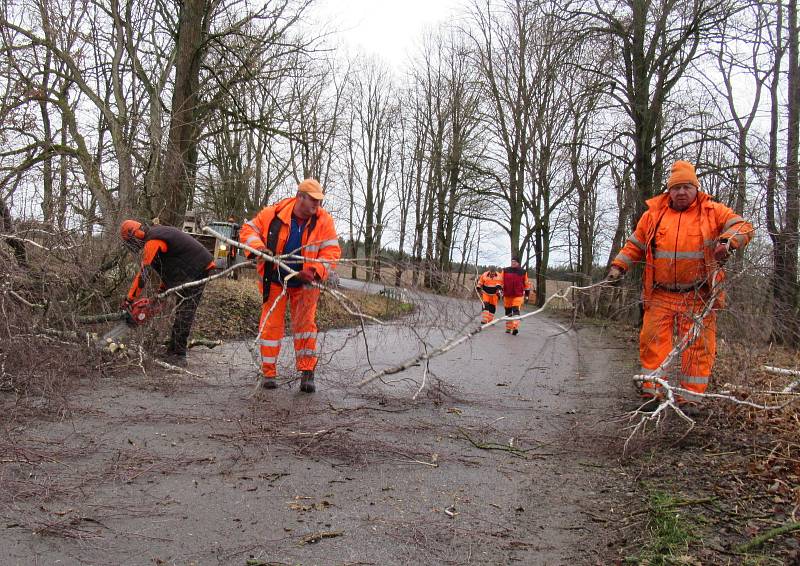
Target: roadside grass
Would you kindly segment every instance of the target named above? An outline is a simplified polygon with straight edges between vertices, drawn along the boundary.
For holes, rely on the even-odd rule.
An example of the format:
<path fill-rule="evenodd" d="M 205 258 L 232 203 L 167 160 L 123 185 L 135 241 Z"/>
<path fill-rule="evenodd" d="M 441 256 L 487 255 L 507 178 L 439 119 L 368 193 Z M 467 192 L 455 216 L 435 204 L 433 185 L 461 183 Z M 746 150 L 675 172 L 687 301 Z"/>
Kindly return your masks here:
<path fill-rule="evenodd" d="M 235 339 L 252 338 L 257 333 L 262 303 L 262 298 L 258 290 L 256 282 L 250 278 L 242 278 L 238 280 L 228 279 L 218 279 L 208 284 L 204 293 L 193 328 L 193 337 L 200 337 L 210 339 Z M 415 307 L 410 303 L 403 303 L 382 295 L 375 295 L 347 289 L 337 290 L 348 298 L 350 310 L 383 320 L 389 320 L 411 313 Z M 317 323 L 321 331 L 358 325 L 359 318 L 349 313 L 339 301 L 329 293 L 323 293 L 318 304 L 317 313 Z"/>
<path fill-rule="evenodd" d="M 626 558 L 626 563 L 647 566 L 673 566 L 677 564 L 700 564 L 695 562 L 687 555 L 690 543 L 695 540 L 694 531 L 695 521 L 680 509 L 686 502 L 670 494 L 660 490 L 650 492 L 647 510 L 648 515 L 646 525 L 647 537 L 642 550 L 639 556 Z"/>

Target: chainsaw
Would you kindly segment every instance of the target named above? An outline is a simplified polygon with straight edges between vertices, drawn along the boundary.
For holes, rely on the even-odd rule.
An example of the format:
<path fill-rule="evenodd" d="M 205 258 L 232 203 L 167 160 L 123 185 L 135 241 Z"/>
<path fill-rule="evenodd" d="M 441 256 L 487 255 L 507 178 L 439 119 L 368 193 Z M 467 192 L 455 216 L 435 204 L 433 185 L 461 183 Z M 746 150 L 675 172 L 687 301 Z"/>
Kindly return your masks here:
<path fill-rule="evenodd" d="M 162 308 L 162 304 L 150 298 L 142 298 L 133 302 L 123 310 L 117 312 L 88 317 L 82 317 L 78 320 L 82 322 L 92 323 L 107 322 L 116 320 L 121 321 L 96 341 L 102 347 L 111 342 L 117 342 L 132 328 L 143 325 L 150 320 L 160 312 Z"/>

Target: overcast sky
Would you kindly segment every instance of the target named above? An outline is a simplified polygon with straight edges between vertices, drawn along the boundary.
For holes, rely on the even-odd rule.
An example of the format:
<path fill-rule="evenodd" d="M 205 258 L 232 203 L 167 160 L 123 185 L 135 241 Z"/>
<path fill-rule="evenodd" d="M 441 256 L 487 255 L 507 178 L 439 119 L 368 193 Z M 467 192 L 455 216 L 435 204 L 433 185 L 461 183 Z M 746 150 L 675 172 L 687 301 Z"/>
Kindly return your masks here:
<path fill-rule="evenodd" d="M 324 23 L 329 29 L 338 30 L 338 35 L 353 52 L 361 52 L 380 56 L 397 71 L 404 66 L 408 57 L 414 53 L 415 47 L 424 31 L 452 18 L 463 4 L 463 0 L 320 0 L 313 10 L 315 18 Z"/>
<path fill-rule="evenodd" d="M 332 34 L 328 43 L 335 45 L 343 44 L 352 54 L 375 55 L 383 59 L 398 73 L 407 65 L 409 58 L 415 56 L 425 30 L 435 29 L 441 22 L 450 22 L 464 14 L 468 0 L 319 0 L 312 9 L 310 19 Z M 483 223 L 481 232 L 480 263 L 508 266 L 510 258 L 508 235 L 492 223 Z M 396 234 L 386 234 L 384 245 L 396 246 L 392 239 Z M 555 262 L 564 261 L 561 254 L 554 250 Z M 453 255 L 456 261 L 460 261 L 460 250 Z M 460 248 L 462 244 L 460 240 L 455 245 Z"/>

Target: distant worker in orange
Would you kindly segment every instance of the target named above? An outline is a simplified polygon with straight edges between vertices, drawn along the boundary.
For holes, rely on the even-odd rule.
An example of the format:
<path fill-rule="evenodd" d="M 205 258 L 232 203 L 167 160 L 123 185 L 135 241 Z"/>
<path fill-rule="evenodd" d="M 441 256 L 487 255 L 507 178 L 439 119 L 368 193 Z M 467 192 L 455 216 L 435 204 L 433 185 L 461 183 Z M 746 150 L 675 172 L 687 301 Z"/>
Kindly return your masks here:
<path fill-rule="evenodd" d="M 750 241 L 753 227 L 740 216 L 724 205 L 713 201 L 709 195 L 698 190 L 700 185 L 693 165 L 685 161 L 675 161 L 667 183 L 667 192 L 647 201 L 648 208 L 639 221 L 633 234 L 613 261 L 607 278 L 617 280 L 636 263 L 644 262 L 643 289 L 644 315 L 639 347 L 642 374 L 648 374 L 659 367 L 673 348 L 675 342 L 685 335 L 693 325 L 693 316 L 702 311 L 712 293 L 712 289 L 724 281 L 724 272 L 721 268 L 732 249 L 742 248 Z M 674 376 L 681 388 L 698 393 L 706 392 L 716 352 L 716 312 L 712 311 L 704 320 L 701 336 L 683 352 L 680 365 Z M 655 382 L 650 381 L 642 383 L 641 396 L 651 399 L 642 410 L 651 410 L 658 406 L 658 388 Z M 724 295 L 718 294 L 714 308 L 723 307 Z M 691 402 L 690 395 L 678 400 L 683 403 Z M 698 408 L 686 404 L 692 413 Z M 668 379 L 667 375 L 657 375 L 662 379 Z"/>
<path fill-rule="evenodd" d="M 502 289 L 505 316 L 519 316 L 522 304 L 529 301 L 531 290 L 531 285 L 526 270 L 522 268 L 518 258 L 512 257 L 510 267 L 503 268 L 502 275 L 503 286 Z M 506 323 L 506 333 L 517 335 L 519 332 L 520 320 L 508 320 Z"/>
<path fill-rule="evenodd" d="M 502 286 L 503 284 L 502 277 L 495 266 L 490 266 L 489 269 L 480 275 L 476 283 L 476 289 L 480 296 L 483 304 L 482 317 L 482 323 L 487 324 L 493 321 L 499 298 L 502 294 Z"/>
<path fill-rule="evenodd" d="M 305 179 L 298 186 L 296 196 L 284 199 L 276 204 L 262 209 L 254 219 L 244 223 L 240 231 L 240 241 L 254 249 L 275 255 L 292 254 L 299 257 L 284 260 L 296 275 L 269 262 L 258 261 L 258 269 L 263 300 L 260 327 L 260 342 L 262 386 L 270 390 L 276 388 L 277 362 L 284 333 L 286 294 L 281 295 L 285 284 L 289 300 L 297 370 L 301 372 L 300 390 L 307 393 L 315 392 L 314 372 L 317 364 L 317 335 L 316 312 L 320 289 L 311 285 L 328 278 L 341 254 L 338 238 L 331 215 L 320 206 L 325 195 L 321 184 L 316 179 Z"/>
<path fill-rule="evenodd" d="M 132 252 L 142 254 L 141 267 L 132 283 L 123 305 L 126 309 L 138 299 L 153 272 L 159 277 L 162 291 L 190 282 L 204 280 L 215 266 L 212 255 L 203 245 L 190 235 L 172 226 L 147 226 L 135 220 L 125 220 L 120 226 L 120 235 L 126 247 Z M 165 352 L 166 359 L 177 366 L 185 364 L 188 339 L 196 312 L 205 287 L 204 283 L 179 291 L 170 341 Z"/>

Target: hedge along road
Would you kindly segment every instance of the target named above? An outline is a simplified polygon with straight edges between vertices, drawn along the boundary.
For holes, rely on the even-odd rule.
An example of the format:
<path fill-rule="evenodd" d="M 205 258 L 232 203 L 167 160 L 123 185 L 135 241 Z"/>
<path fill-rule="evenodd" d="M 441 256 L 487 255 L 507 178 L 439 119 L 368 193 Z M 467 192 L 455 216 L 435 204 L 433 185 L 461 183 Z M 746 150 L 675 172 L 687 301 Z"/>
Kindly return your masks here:
<path fill-rule="evenodd" d="M 432 360 L 427 374 L 421 365 L 361 388 L 355 385 L 376 370 L 392 366 L 477 324 L 479 303 L 416 294 L 416 314 L 386 325 L 330 332 L 321 339 L 316 395 L 301 394 L 294 370 L 286 370 L 278 390 L 254 392 L 254 367 L 245 343 L 229 343 L 212 350 L 190 352 L 189 370 L 203 377 L 134 371 L 125 379 L 98 379 L 75 396 L 71 416 L 58 422 L 34 422 L 16 435 L 17 447 L 42 456 L 35 464 L 3 460 L 3 515 L 8 528 L 0 530 L 0 547 L 11 564 L 95 563 L 140 564 L 586 564 L 604 563 L 609 527 L 629 502 L 628 478 L 617 464 L 619 426 L 607 424 L 630 387 L 594 329 L 567 330 L 554 319 L 536 316 L 523 320 L 519 336 L 506 335 L 501 324 L 480 333 L 466 344 Z M 278 368 L 292 368 L 294 357 L 287 339 Z"/>

